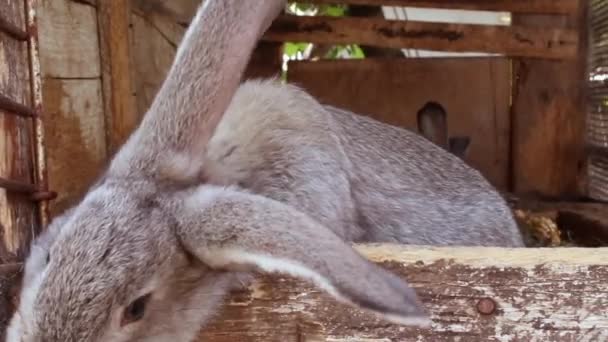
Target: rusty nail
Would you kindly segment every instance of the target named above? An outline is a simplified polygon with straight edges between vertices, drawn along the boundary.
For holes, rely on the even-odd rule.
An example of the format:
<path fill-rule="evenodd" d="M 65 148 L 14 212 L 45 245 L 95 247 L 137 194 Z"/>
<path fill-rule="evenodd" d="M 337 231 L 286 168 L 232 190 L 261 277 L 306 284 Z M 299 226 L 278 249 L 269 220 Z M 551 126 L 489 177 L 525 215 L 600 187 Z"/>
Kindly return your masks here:
<path fill-rule="evenodd" d="M 484 315 L 490 315 L 494 313 L 496 309 L 497 305 L 495 301 L 493 299 L 489 298 L 484 298 L 479 300 L 476 306 L 478 312 Z"/>

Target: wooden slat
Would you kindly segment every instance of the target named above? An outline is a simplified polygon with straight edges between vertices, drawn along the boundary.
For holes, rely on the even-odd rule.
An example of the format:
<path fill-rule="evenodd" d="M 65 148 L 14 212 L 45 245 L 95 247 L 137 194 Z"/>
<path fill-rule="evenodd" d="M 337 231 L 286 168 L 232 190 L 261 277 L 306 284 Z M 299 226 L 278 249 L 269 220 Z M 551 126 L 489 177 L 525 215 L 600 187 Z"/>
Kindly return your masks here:
<path fill-rule="evenodd" d="M 53 215 L 61 212 L 77 202 L 87 190 L 88 186 L 97 178 L 107 159 L 105 130 L 104 129 L 104 112 L 100 79 L 74 79 L 66 80 L 49 78 L 44 81 L 43 90 L 45 109 L 44 123 L 47 135 L 48 167 L 50 188 L 58 191 L 58 198 L 52 203 L 51 210 Z"/>
<path fill-rule="evenodd" d="M 550 61 L 534 59 L 522 59 L 514 62 L 513 135 L 513 191 L 519 194 L 533 193 L 547 197 L 575 198 L 585 194 L 585 144 L 586 98 L 585 91 L 587 79 L 586 66 L 587 54 L 585 40 L 585 33 L 587 22 L 582 10 L 579 16 L 575 12 L 572 17 L 558 21 L 554 18 L 543 16 L 514 16 L 514 22 L 523 25 L 537 26 L 544 25 L 561 25 L 565 28 L 581 28 L 581 46 L 576 59 L 565 61 Z M 583 4 L 587 0 L 580 0 Z"/>
<path fill-rule="evenodd" d="M 185 29 L 170 18 L 157 15 L 151 15 L 145 18 L 138 14 L 132 14 L 132 19 L 131 35 L 133 78 L 136 95 L 136 104 L 138 116 L 142 117 L 148 109 L 161 86 L 173 62 L 176 51 L 176 47 L 182 39 Z M 148 56 L 155 56 L 153 59 Z"/>
<path fill-rule="evenodd" d="M 563 14 L 567 14 L 577 10 L 578 5 L 577 0 L 494 0 L 490 1 L 484 0 L 308 0 L 307 3 L 327 3 L 331 4 L 336 3 L 358 5 L 383 6 L 393 6 L 454 9 L 475 10 L 500 11 L 519 13 Z"/>
<path fill-rule="evenodd" d="M 100 1 L 97 7 L 103 88 L 108 150 L 110 155 L 116 151 L 133 131 L 139 121 L 132 84 L 132 69 L 130 63 L 130 50 L 129 29 L 131 14 L 129 0 L 115 0 L 111 1 Z"/>
<path fill-rule="evenodd" d="M 608 301 L 604 298 L 608 287 L 608 249 L 578 249 L 574 248 L 534 249 L 462 248 L 421 248 L 389 245 L 375 246 L 357 246 L 365 256 L 407 280 L 417 291 L 433 321 L 431 329 L 416 329 L 394 325 L 335 301 L 316 288 L 291 278 L 274 276 L 262 277 L 250 287 L 233 295 L 217 319 L 203 329 L 198 340 L 219 342 L 326 341 L 338 342 L 357 341 L 464 341 L 469 342 L 502 341 L 606 341 L 608 337 Z M 477 308 L 478 301 L 489 298 L 497 304 L 496 312 L 482 315 Z"/>
<path fill-rule="evenodd" d="M 293 41 L 326 44 L 344 44 L 357 43 L 373 46 L 391 48 L 405 48 L 459 52 L 479 52 L 498 53 L 516 57 L 536 57 L 552 59 L 566 59 L 575 58 L 577 54 L 577 36 L 576 31 L 563 29 L 531 28 L 458 24 L 449 24 L 403 21 L 391 21 L 373 18 L 302 17 L 286 15 L 277 19 L 263 39 L 271 41 Z"/>

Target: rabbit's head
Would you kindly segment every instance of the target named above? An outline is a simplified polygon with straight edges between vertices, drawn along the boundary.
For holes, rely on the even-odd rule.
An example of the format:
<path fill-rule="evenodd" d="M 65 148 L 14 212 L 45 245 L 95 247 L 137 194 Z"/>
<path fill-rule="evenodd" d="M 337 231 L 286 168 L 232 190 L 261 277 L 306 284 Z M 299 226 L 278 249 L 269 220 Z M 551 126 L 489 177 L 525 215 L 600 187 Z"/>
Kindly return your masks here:
<path fill-rule="evenodd" d="M 241 273 L 253 271 L 279 272 L 312 281 L 339 300 L 382 315 L 389 320 L 407 324 L 427 324 L 427 318 L 413 291 L 399 278 L 363 258 L 330 231 L 305 215 L 276 201 L 231 189 L 203 186 L 162 196 L 151 192 L 136 196 L 130 188 L 139 184 L 106 181 L 103 185 L 90 192 L 80 205 L 53 221 L 47 232 L 36 240 L 27 262 L 20 304 L 7 332 L 7 342 L 168 341 L 191 341 L 220 304 L 223 297 L 238 280 Z"/>

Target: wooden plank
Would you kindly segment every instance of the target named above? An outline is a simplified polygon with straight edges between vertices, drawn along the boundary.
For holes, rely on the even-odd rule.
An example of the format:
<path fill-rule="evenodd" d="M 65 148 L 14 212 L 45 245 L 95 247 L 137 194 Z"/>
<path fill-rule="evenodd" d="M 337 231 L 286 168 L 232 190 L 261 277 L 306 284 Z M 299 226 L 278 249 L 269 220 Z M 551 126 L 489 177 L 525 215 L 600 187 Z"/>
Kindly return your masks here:
<path fill-rule="evenodd" d="M 515 57 L 537 57 L 551 59 L 568 59 L 575 58 L 577 53 L 577 31 L 562 29 L 513 27 L 460 24 L 431 23 L 408 21 L 392 21 L 374 18 L 324 17 L 315 17 L 284 15 L 275 20 L 270 29 L 264 36 L 264 40 L 277 42 L 292 41 L 325 44 L 350 44 L 354 43 L 387 48 L 405 48 L 457 52 L 482 52 L 503 54 Z"/>
<path fill-rule="evenodd" d="M 558 21 L 554 18 L 539 16 L 531 16 L 513 17 L 516 23 L 533 26 L 561 25 L 566 28 L 581 28 L 581 44 L 577 59 L 569 61 L 546 61 L 534 59 L 521 59 L 515 63 L 513 115 L 514 126 L 513 161 L 513 192 L 520 194 L 535 194 L 547 197 L 574 198 L 584 195 L 585 139 L 585 127 L 586 107 L 585 103 L 586 73 L 586 48 L 585 37 L 586 29 L 585 10 L 578 15 L 574 13 L 572 17 Z"/>
<path fill-rule="evenodd" d="M 472 140 L 465 161 L 482 172 L 497 188 L 507 189 L 509 177 L 510 133 L 510 62 L 504 58 L 434 58 L 430 59 L 377 59 L 303 62 L 289 62 L 288 67 L 288 81 L 303 87 L 323 103 L 345 108 L 380 121 L 417 131 L 416 114 L 427 102 L 434 101 L 439 103 L 447 110 L 449 136 L 469 136 Z"/>
<path fill-rule="evenodd" d="M 38 231 L 39 227 L 36 216 L 36 205 L 25 196 L 0 189 L 0 241 L 1 247 L 0 263 L 20 260 L 28 253 L 30 240 L 33 233 Z M 0 111 L 0 177 L 28 184 L 32 184 L 34 180 L 33 165 L 32 121 L 28 118 L 19 117 L 7 112 Z M 16 40 L 4 33 L 0 33 L 0 93 L 14 101 L 31 107 L 29 65 L 27 44 Z M 0 7 L 0 16 L 10 19 L 13 24 L 21 29 L 26 29 L 24 1 L 11 1 Z"/>
<path fill-rule="evenodd" d="M 139 116 L 136 110 L 135 96 L 132 88 L 129 29 L 131 14 L 129 0 L 116 0 L 112 1 L 101 1 L 97 6 L 103 89 L 106 124 L 107 149 L 111 156 L 125 141 L 139 123 Z"/>
<path fill-rule="evenodd" d="M 100 79 L 83 79 L 65 80 L 48 78 L 43 81 L 43 92 L 45 107 L 44 123 L 47 141 L 47 147 L 49 182 L 50 188 L 58 190 L 58 198 L 52 203 L 51 210 L 52 214 L 57 214 L 76 203 L 99 174 L 107 159 L 103 104 Z"/>
<path fill-rule="evenodd" d="M 44 76 L 62 78 L 99 78 L 101 73 L 100 68 L 99 42 L 98 37 L 96 9 L 90 5 L 67 0 L 41 0 L 39 6 L 39 34 L 42 70 Z"/>
<path fill-rule="evenodd" d="M 428 8 L 454 9 L 496 11 L 501 11 L 519 13 L 563 14 L 567 14 L 576 11 L 578 5 L 577 0 L 495 0 L 491 1 L 475 0 L 308 0 L 307 3 L 314 3 L 331 4 L 336 3 L 354 5 L 387 6 L 415 7 Z"/>
<path fill-rule="evenodd" d="M 605 341 L 608 337 L 608 301 L 604 298 L 608 287 L 608 250 L 564 248 L 546 249 L 444 248 L 424 248 L 384 245 L 356 246 L 365 256 L 407 280 L 417 291 L 433 320 L 431 329 L 417 329 L 397 326 L 377 319 L 377 317 L 338 303 L 307 283 L 285 277 L 263 276 L 248 288 L 233 295 L 222 312 L 200 335 L 200 341 L 228 342 L 255 341 L 328 341 L 336 342 L 359 341 L 464 341 L 468 342 L 497 341 Z M 492 314 L 483 314 L 476 308 L 479 302 L 488 298 L 496 303 L 497 309 Z"/>
<path fill-rule="evenodd" d="M 155 16 L 145 18 L 136 14 L 132 14 L 132 21 L 131 44 L 134 89 L 136 93 L 137 112 L 140 117 L 147 111 L 166 76 L 172 64 L 176 51 L 176 47 L 181 40 L 185 29 L 170 19 L 165 17 Z M 149 57 L 154 55 L 154 59 Z"/>

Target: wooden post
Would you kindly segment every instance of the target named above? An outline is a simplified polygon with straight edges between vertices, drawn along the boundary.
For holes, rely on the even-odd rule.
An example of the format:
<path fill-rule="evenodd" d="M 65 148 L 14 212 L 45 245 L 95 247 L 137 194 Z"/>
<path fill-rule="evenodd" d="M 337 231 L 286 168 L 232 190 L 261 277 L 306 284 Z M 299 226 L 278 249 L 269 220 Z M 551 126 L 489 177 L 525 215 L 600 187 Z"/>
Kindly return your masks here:
<path fill-rule="evenodd" d="M 579 41 L 578 56 L 574 59 L 559 61 L 536 59 L 519 59 L 514 62 L 513 143 L 513 189 L 515 193 L 540 195 L 544 197 L 557 197 L 566 198 L 584 195 L 585 137 L 585 123 L 586 113 L 584 91 L 586 83 L 587 37 L 587 0 L 580 0 L 581 5 L 579 11 L 566 18 L 561 19 L 554 17 L 535 15 L 519 15 L 514 17 L 513 24 L 518 25 L 533 26 L 560 25 L 564 28 L 578 30 Z"/>
<path fill-rule="evenodd" d="M 130 65 L 130 49 L 129 30 L 131 10 L 130 12 L 130 0 L 98 0 L 97 4 L 100 45 L 104 103 L 106 122 L 108 156 L 113 155 L 131 133 L 140 121 L 137 114 L 131 76 L 132 69 Z"/>

